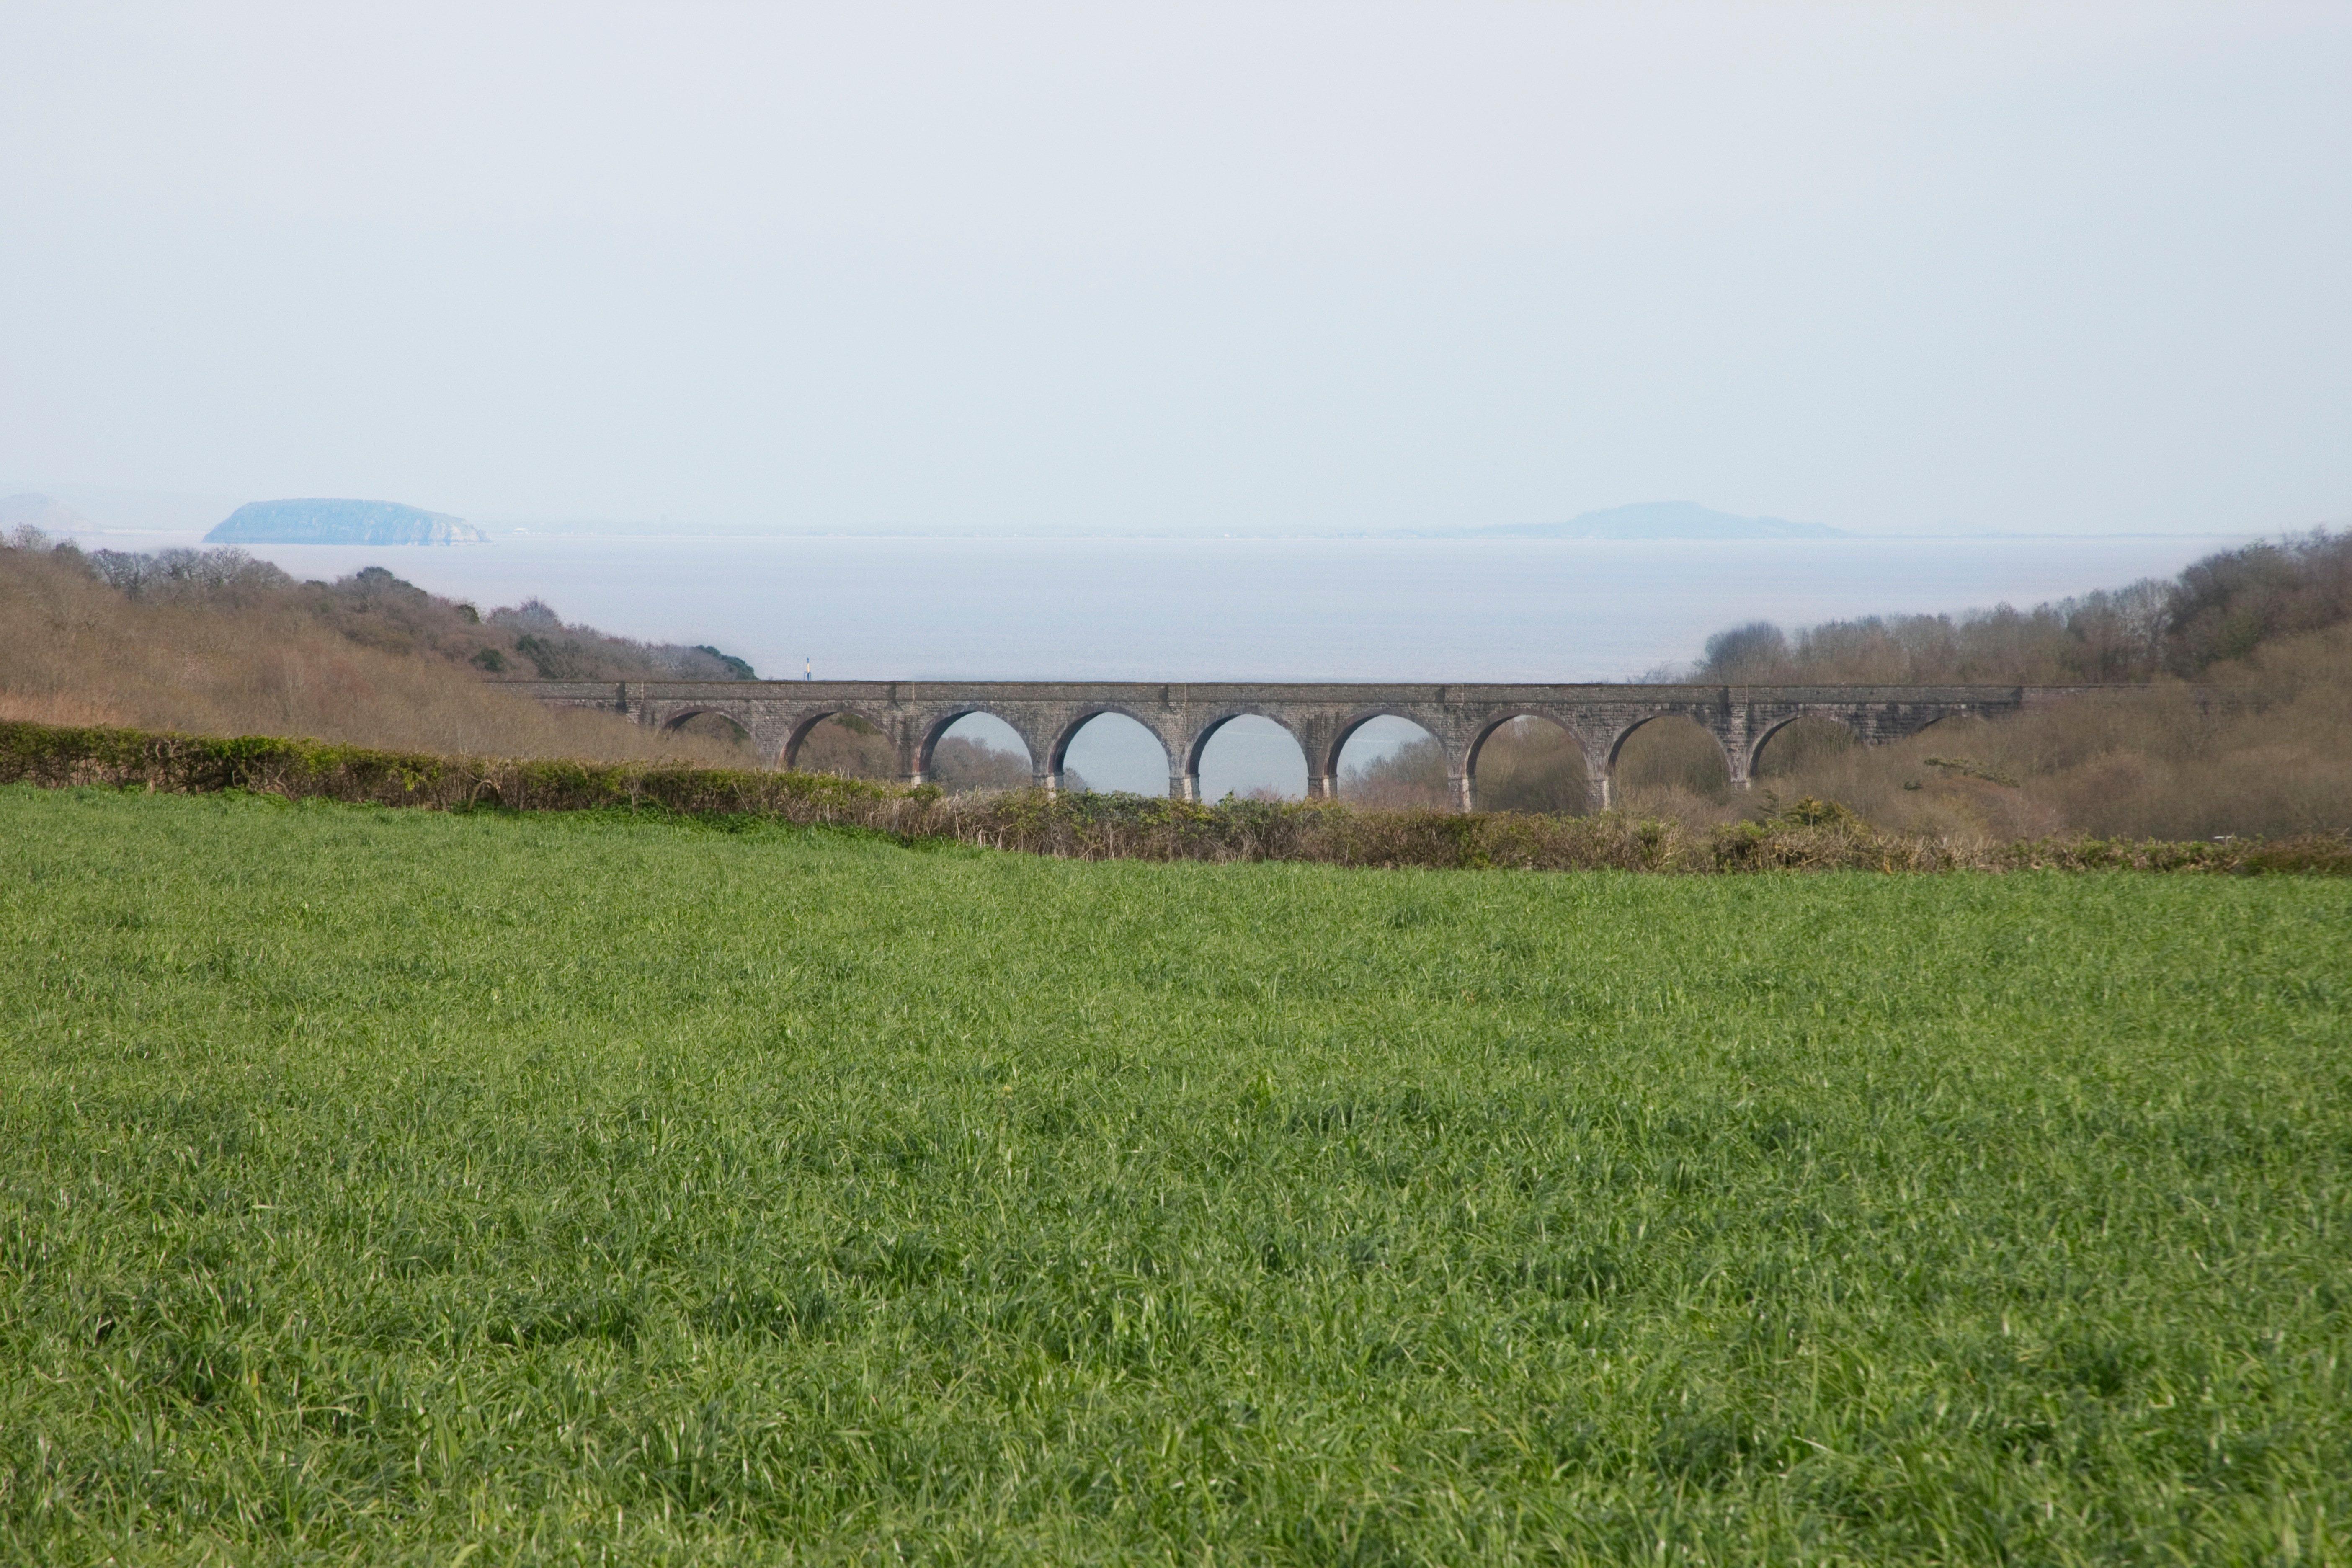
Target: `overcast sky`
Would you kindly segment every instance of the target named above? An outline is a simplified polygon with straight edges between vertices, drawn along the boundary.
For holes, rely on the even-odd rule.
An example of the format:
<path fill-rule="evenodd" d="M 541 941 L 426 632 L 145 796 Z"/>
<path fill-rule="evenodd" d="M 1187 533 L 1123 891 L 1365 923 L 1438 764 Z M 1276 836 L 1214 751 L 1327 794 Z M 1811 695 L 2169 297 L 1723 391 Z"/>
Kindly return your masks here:
<path fill-rule="evenodd" d="M 656 6 L 35 5 L 0 7 L 0 484 L 390 498 L 484 519 L 653 519 L 838 531 L 1339 531 L 1531 523 L 1633 500 L 1675 499 L 1861 529 L 2276 530 L 2352 516 L 2352 6 L 1332 5 Z"/>

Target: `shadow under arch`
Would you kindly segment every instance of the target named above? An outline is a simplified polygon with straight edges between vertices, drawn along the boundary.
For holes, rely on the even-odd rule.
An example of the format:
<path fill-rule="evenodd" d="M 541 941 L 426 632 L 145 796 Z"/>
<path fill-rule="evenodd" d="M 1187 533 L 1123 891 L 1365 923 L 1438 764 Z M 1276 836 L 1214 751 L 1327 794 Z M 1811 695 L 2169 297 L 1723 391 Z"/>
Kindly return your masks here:
<path fill-rule="evenodd" d="M 786 770 L 844 773 L 851 776 L 895 781 L 900 774 L 888 723 L 851 705 L 845 704 L 804 716 L 794 724 L 782 749 L 780 762 Z M 854 747 L 846 742 L 827 745 L 835 737 L 819 733 L 821 726 L 835 728 L 866 743 Z M 811 756 L 813 740 L 827 755 Z M 853 755 L 859 759 L 855 766 L 838 765 Z"/>
<path fill-rule="evenodd" d="M 1239 721 L 1257 721 L 1270 726 L 1290 742 L 1291 752 L 1297 763 L 1296 792 L 1286 792 L 1277 786 L 1255 785 L 1248 790 L 1250 797 L 1304 798 L 1310 783 L 1312 773 L 1307 740 L 1290 721 L 1253 705 L 1221 711 L 1200 726 L 1184 745 L 1182 792 L 1189 799 L 1213 796 L 1218 779 L 1203 784 L 1203 770 L 1212 745 L 1222 733 L 1236 738 L 1256 728 L 1254 724 L 1238 732 L 1231 728 Z M 1268 754 L 1249 759 L 1252 770 L 1289 772 L 1286 762 L 1277 763 Z M 1270 753 L 1274 748 L 1259 743 Z"/>
<path fill-rule="evenodd" d="M 772 764 L 761 742 L 743 720 L 725 709 L 714 707 L 691 707 L 663 719 L 657 730 L 666 741 L 687 743 L 692 748 L 683 754 L 704 763 L 746 769 L 765 769 Z"/>
<path fill-rule="evenodd" d="M 717 736 L 722 730 L 738 742 L 748 744 L 751 739 L 750 731 L 730 713 L 717 708 L 695 708 L 677 713 L 664 721 L 660 727 L 663 733 L 704 733 Z"/>
<path fill-rule="evenodd" d="M 2006 716 L 1996 716 L 1968 708 L 1937 714 L 1898 738 L 1904 741 L 1916 739 L 1941 729 L 1946 734 L 1979 735 L 1993 730 Z"/>
<path fill-rule="evenodd" d="M 1105 703 L 1088 707 L 1069 721 L 1052 740 L 1046 751 L 1046 769 L 1054 788 L 1059 789 L 1073 774 L 1069 753 L 1083 733 L 1104 719 L 1120 721 L 1095 733 L 1097 741 L 1110 739 L 1110 750 L 1087 761 L 1089 770 L 1082 782 L 1071 787 L 1107 787 L 1112 792 L 1156 795 L 1168 791 L 1175 773 L 1175 757 L 1164 737 L 1139 713 L 1124 705 Z M 1158 755 L 1146 788 L 1139 734 Z"/>
<path fill-rule="evenodd" d="M 1367 709 L 1349 717 L 1334 730 L 1328 754 L 1319 760 L 1309 754 L 1307 794 L 1311 797 L 1322 793 L 1366 805 L 1385 808 L 1451 809 L 1455 806 L 1456 758 L 1443 738 L 1416 718 L 1387 709 Z M 1350 764 L 1345 760 L 1350 742 L 1361 740 L 1386 747 Z"/>
<path fill-rule="evenodd" d="M 1952 753 L 1938 761 L 1961 763 L 1963 769 L 1998 763 L 2003 752 L 2003 730 L 2015 720 L 2012 715 L 1963 710 L 1938 714 L 1900 735 L 1864 744 L 1889 753 L 1891 763 L 1897 759 L 1926 764 L 1932 752 Z"/>
<path fill-rule="evenodd" d="M 1605 803 L 1595 799 L 1594 771 L 1581 737 L 1554 716 L 1530 709 L 1502 715 L 1481 730 L 1465 751 L 1464 769 L 1472 803 L 1479 810 L 1580 816 Z"/>

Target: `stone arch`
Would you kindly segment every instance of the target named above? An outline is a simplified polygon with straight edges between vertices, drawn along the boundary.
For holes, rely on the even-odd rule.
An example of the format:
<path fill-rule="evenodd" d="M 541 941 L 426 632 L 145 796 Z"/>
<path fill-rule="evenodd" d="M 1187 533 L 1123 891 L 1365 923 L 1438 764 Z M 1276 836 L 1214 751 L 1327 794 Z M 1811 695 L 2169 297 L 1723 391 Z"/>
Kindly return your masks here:
<path fill-rule="evenodd" d="M 1442 770 L 1441 792 L 1445 795 L 1444 805 L 1458 806 L 1459 784 L 1465 771 L 1463 750 L 1447 740 L 1442 721 L 1437 724 L 1394 707 L 1370 707 L 1350 713 L 1328 731 L 1327 744 L 1317 746 L 1309 735 L 1294 733 L 1307 759 L 1309 796 L 1339 795 L 1342 775 L 1341 763 L 1349 742 L 1367 726 L 1381 720 L 1392 720 L 1411 727 L 1436 746 Z M 1402 797 L 1372 804 L 1415 805 L 1419 789 L 1408 789 Z"/>
<path fill-rule="evenodd" d="M 1625 792 L 1620 773 L 1626 743 L 1637 731 L 1662 720 L 1680 718 L 1689 721 L 1709 737 L 1723 763 L 1727 779 L 1734 784 L 1748 776 L 1744 765 L 1748 758 L 1735 753 L 1715 724 L 1708 722 L 1708 712 L 1677 705 L 1641 715 L 1616 731 L 1608 742 L 1603 777 L 1605 797 L 1621 805 Z"/>
<path fill-rule="evenodd" d="M 842 703 L 805 711 L 794 719 L 781 752 L 780 765 L 791 770 L 797 764 L 803 745 L 812 731 L 827 720 L 845 715 L 872 727 L 887 738 L 895 741 L 897 731 L 887 716 L 866 710 L 858 704 Z"/>
<path fill-rule="evenodd" d="M 2000 715 L 1977 708 L 1955 706 L 1914 721 L 1904 721 L 1889 734 L 1883 730 L 1876 739 L 1864 738 L 1863 743 L 1896 745 L 1927 737 L 1939 737 L 1929 741 L 1929 744 L 1942 750 L 1957 745 L 1972 750 L 1991 739 L 1988 731 Z"/>
<path fill-rule="evenodd" d="M 1022 751 L 1022 765 L 1033 781 L 1037 773 L 1041 747 L 1032 727 L 999 712 L 984 703 L 971 703 L 940 710 L 929 717 L 919 730 L 912 759 L 912 777 L 923 782 L 945 783 L 949 788 L 956 787 L 952 782 L 936 779 L 938 749 L 951 730 L 965 720 L 977 717 L 990 720 L 1008 730 L 1019 743 Z M 987 787 L 1002 787 L 994 783 Z"/>
<path fill-rule="evenodd" d="M 1245 703 L 1219 710 L 1198 725 L 1181 747 L 1181 795 L 1187 798 L 1198 798 L 1202 793 L 1201 783 L 1202 760 L 1213 739 L 1234 721 L 1245 718 L 1262 719 L 1275 725 L 1291 741 L 1302 763 L 1307 789 L 1311 791 L 1316 784 L 1315 745 L 1297 721 L 1274 708 Z"/>
<path fill-rule="evenodd" d="M 1506 725 L 1522 719 L 1537 719 L 1554 725 L 1568 734 L 1591 759 L 1584 739 L 1568 721 L 1554 714 L 1530 707 L 1504 711 L 1484 720 L 1465 749 L 1465 771 L 1475 776 L 1475 766 L 1488 742 Z"/>
<path fill-rule="evenodd" d="M 1352 712 L 1335 726 L 1329 735 L 1327 752 L 1318 758 L 1309 747 L 1307 738 L 1287 724 L 1307 755 L 1311 775 L 1337 777 L 1340 757 L 1349 741 L 1369 722 L 1383 718 L 1399 720 L 1415 726 L 1436 741 L 1444 755 L 1450 771 L 1458 771 L 1463 759 L 1454 745 L 1450 744 L 1440 725 L 1433 725 L 1427 717 L 1415 715 L 1397 707 L 1369 707 Z"/>
<path fill-rule="evenodd" d="M 681 709 L 662 720 L 658 728 L 665 733 L 678 732 L 696 719 L 709 718 L 719 720 L 730 725 L 744 742 L 751 740 L 751 731 L 741 720 L 723 708 L 716 706 L 695 706 Z"/>
<path fill-rule="evenodd" d="M 693 754 L 709 763 L 741 768 L 763 768 L 772 765 L 771 732 L 761 726 L 756 710 L 747 713 L 739 704 L 684 703 L 654 710 L 642 720 L 667 741 L 693 745 Z"/>
<path fill-rule="evenodd" d="M 1907 740 L 1949 722 L 1957 721 L 1964 726 L 1970 721 L 1990 722 L 1994 716 L 1971 706 L 1954 706 L 1936 712 L 1917 724 L 1906 727 L 1899 733 L 1888 739 Z M 1856 728 L 1857 739 L 1863 739 L 1860 730 Z"/>
<path fill-rule="evenodd" d="M 1132 721 L 1150 734 L 1168 754 L 1172 765 L 1176 755 L 1159 728 L 1141 713 L 1124 704 L 1102 703 L 1087 707 L 1063 725 L 1051 742 L 1047 754 L 1049 769 L 1057 774 L 1063 771 L 1069 745 L 1082 729 L 1097 719 L 1107 716 L 1118 716 Z"/>
<path fill-rule="evenodd" d="M 1076 710 L 1038 752 L 1051 773 L 1044 776 L 1054 790 L 1106 790 L 1121 795 L 1164 795 L 1179 785 L 1175 748 L 1168 742 L 1167 730 L 1123 703 L 1090 703 Z M 1096 749 L 1108 738 L 1113 754 L 1096 753 L 1083 776 L 1070 763 L 1070 748 L 1101 720 L 1120 720 L 1096 734 Z M 1137 757 L 1115 755 L 1128 731 L 1141 731 L 1159 759 L 1142 778 L 1134 778 Z"/>
<path fill-rule="evenodd" d="M 1759 777 L 1767 745 L 1775 737 L 1780 735 L 1793 725 L 1809 721 L 1835 724 L 1843 728 L 1857 746 L 1868 744 L 1868 738 L 1851 715 L 1843 712 L 1809 710 L 1791 713 L 1774 719 L 1751 737 L 1748 748 L 1746 776 L 1751 780 Z M 1948 715 L 1939 715 L 1937 721 Z"/>
<path fill-rule="evenodd" d="M 1607 805 L 1607 763 L 1597 762 L 1589 738 L 1566 720 L 1554 713 L 1530 707 L 1503 712 L 1483 722 L 1464 751 L 1463 771 L 1465 793 L 1475 809 L 1532 809 L 1488 801 L 1478 795 L 1477 770 L 1491 741 L 1508 726 L 1522 721 L 1534 721 L 1558 731 L 1580 765 L 1583 809 Z"/>
<path fill-rule="evenodd" d="M 1607 767 L 1613 773 L 1618 764 L 1625 743 L 1638 731 L 1660 720 L 1677 718 L 1689 719 L 1716 739 L 1719 747 L 1722 743 L 1713 726 L 1708 724 L 1699 714 L 1680 707 L 1658 710 L 1640 716 L 1617 730 L 1610 740 L 1605 759 Z M 1734 759 L 1727 748 L 1725 755 L 1727 769 Z"/>
<path fill-rule="evenodd" d="M 1200 724 L 1184 743 L 1182 761 L 1187 775 L 1197 776 L 1201 758 L 1209 742 L 1216 732 L 1236 718 L 1254 717 L 1265 719 L 1282 728 L 1298 746 L 1302 756 L 1309 756 L 1310 749 L 1307 739 L 1294 721 L 1278 712 L 1255 704 L 1221 710 Z"/>
<path fill-rule="evenodd" d="M 933 759 L 938 744 L 956 724 L 968 718 L 980 716 L 997 721 L 1013 732 L 1030 752 L 1033 763 L 1036 755 L 1034 738 L 1025 726 L 983 704 L 977 703 L 944 710 L 930 719 L 921 732 L 914 758 L 916 772 L 927 775 L 931 772 Z"/>

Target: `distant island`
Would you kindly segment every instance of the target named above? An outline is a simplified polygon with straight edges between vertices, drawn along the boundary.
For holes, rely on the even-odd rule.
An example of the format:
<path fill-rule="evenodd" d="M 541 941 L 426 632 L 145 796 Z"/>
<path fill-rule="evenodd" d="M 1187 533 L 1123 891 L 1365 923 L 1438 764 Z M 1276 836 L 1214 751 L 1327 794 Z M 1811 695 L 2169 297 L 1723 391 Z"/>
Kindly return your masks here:
<path fill-rule="evenodd" d="M 1626 541 L 1807 539 L 1846 537 L 1848 531 L 1825 525 L 1766 517 L 1744 517 L 1719 511 L 1688 501 L 1662 501 L 1632 504 L 1587 512 L 1566 521 L 1486 527 L 1473 531 L 1480 535 Z"/>
<path fill-rule="evenodd" d="M 24 493 L 0 498 L 0 531 L 29 527 L 49 534 L 70 534 L 95 531 L 98 526 L 85 516 L 47 495 L 34 493 Z"/>
<path fill-rule="evenodd" d="M 479 528 L 458 518 L 391 501 L 302 498 L 248 503 L 235 511 L 204 536 L 208 543 L 298 543 L 387 545 L 448 545 L 488 542 L 488 537 Z"/>

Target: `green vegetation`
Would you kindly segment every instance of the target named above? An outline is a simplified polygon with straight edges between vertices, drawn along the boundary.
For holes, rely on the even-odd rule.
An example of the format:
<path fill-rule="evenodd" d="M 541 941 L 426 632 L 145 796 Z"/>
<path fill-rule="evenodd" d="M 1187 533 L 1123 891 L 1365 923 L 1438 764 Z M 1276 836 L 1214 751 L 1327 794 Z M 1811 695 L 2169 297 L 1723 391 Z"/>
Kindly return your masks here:
<path fill-rule="evenodd" d="M 2352 884 L 2310 878 L 1467 876 L 1293 866 L 1085 864 L 775 826 L 432 812 L 9 786 L 0 790 L 0 1545 L 10 1561 L 376 1561 L 2336 1562 L 2352 1509 Z"/>

